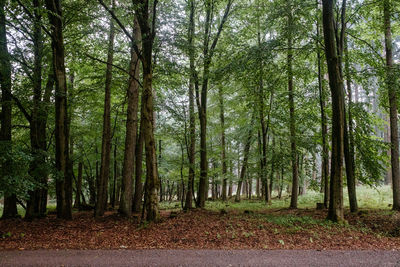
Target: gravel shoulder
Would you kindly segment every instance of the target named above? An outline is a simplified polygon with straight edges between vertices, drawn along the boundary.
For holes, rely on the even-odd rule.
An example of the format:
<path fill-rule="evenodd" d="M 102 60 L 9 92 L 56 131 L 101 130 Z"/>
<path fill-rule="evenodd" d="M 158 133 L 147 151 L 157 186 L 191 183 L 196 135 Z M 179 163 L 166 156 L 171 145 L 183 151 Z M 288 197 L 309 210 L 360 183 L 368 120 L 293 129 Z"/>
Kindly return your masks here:
<path fill-rule="evenodd" d="M 0 266 L 400 266 L 400 251 L 328 251 L 306 250 L 36 250 L 34 251 L 0 251 Z"/>

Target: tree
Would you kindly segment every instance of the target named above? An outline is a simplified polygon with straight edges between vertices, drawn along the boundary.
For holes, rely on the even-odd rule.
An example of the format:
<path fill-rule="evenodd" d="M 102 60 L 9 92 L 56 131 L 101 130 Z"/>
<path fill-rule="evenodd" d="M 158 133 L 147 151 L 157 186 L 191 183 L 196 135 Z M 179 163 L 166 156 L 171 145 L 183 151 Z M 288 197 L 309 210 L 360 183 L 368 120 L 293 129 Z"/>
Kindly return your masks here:
<path fill-rule="evenodd" d="M 48 13 L 49 21 L 52 28 L 51 39 L 52 39 L 53 67 L 55 79 L 55 106 L 56 114 L 55 118 L 56 164 L 56 168 L 59 172 L 56 183 L 57 205 L 57 217 L 64 219 L 72 219 L 72 179 L 70 173 L 67 169 L 69 158 L 68 154 L 69 150 L 68 124 L 67 107 L 67 86 L 65 66 L 65 57 L 63 33 L 63 16 L 61 2 L 60 0 L 46 0 L 46 6 Z"/>
<path fill-rule="evenodd" d="M 199 89 L 197 73 L 195 67 L 194 35 L 195 25 L 195 0 L 189 0 L 189 7 L 190 11 L 189 16 L 188 39 L 188 52 L 190 64 L 189 94 L 189 135 L 189 146 L 188 150 L 189 166 L 189 175 L 185 200 L 185 210 L 192 208 L 192 202 L 194 191 L 195 167 L 195 157 L 196 127 L 195 123 L 194 102 L 194 96 L 195 86 L 197 93 Z"/>
<path fill-rule="evenodd" d="M 201 208 L 204 208 L 206 196 L 207 195 L 206 186 L 208 168 L 207 153 L 207 145 L 206 141 L 207 137 L 207 99 L 208 87 L 210 72 L 210 68 L 217 44 L 225 23 L 227 21 L 233 1 L 234 0 L 228 0 L 225 9 L 224 14 L 221 20 L 216 33 L 210 45 L 211 37 L 211 26 L 214 7 L 214 1 L 205 0 L 205 9 L 206 13 L 205 18 L 203 45 L 203 65 L 201 93 L 196 89 L 196 94 L 199 117 L 200 125 L 200 178 L 199 183 L 198 196 L 196 205 Z"/>
<path fill-rule="evenodd" d="M 102 145 L 101 150 L 101 154 L 100 173 L 97 185 L 97 198 L 95 208 L 95 217 L 103 216 L 104 213 L 107 207 L 108 191 L 108 184 L 110 171 L 111 139 L 111 116 L 110 112 L 111 106 L 111 94 L 112 72 L 112 68 L 114 52 L 114 46 L 115 30 L 114 23 L 112 18 L 110 18 L 110 24 L 108 44 L 107 61 L 105 85 L 104 103 L 103 124 Z M 113 0 L 112 5 L 112 10 L 115 5 L 115 0 Z"/>
<path fill-rule="evenodd" d="M 392 182 L 393 188 L 393 210 L 400 210 L 400 180 L 399 157 L 398 123 L 398 117 L 397 97 L 395 85 L 395 75 L 394 71 L 393 60 L 391 26 L 391 16 L 392 4 L 390 0 L 383 0 L 384 18 L 385 47 L 386 61 L 386 84 L 389 97 L 390 117 L 390 129 L 391 151 Z"/>
<path fill-rule="evenodd" d="M 331 89 L 332 103 L 332 158 L 331 163 L 330 198 L 328 214 L 328 219 L 330 220 L 339 222 L 344 220 L 343 203 L 343 194 L 342 190 L 343 184 L 343 169 L 344 147 L 345 108 L 344 97 L 344 91 L 343 82 L 340 71 L 341 67 L 338 52 L 337 44 L 340 40 L 335 39 L 339 37 L 335 33 L 334 4 L 334 0 L 323 0 L 323 23 L 325 47 L 326 59 L 328 68 L 330 91 Z M 342 16 L 344 16 L 346 1 L 343 1 Z"/>
<path fill-rule="evenodd" d="M 12 87 L 11 78 L 11 68 L 10 57 L 7 46 L 6 18 L 5 16 L 6 0 L 0 0 L 0 61 L 1 65 L 0 70 L 0 83 L 2 95 L 1 102 L 2 111 L 1 114 L 1 126 L 0 133 L 1 151 L 12 151 L 12 138 L 11 134 L 12 122 L 12 100 L 11 85 Z M 6 193 L 4 200 L 4 208 L 2 218 L 4 219 L 18 217 L 17 204 L 17 197 L 14 193 L 10 195 Z M 10 160 L 2 163 L 1 175 L 3 179 L 11 179 L 12 171 L 12 166 Z"/>
<path fill-rule="evenodd" d="M 131 59 L 129 69 L 129 75 L 130 73 L 128 88 L 127 92 L 128 100 L 127 116 L 126 129 L 125 146 L 123 167 L 122 184 L 121 200 L 119 209 L 120 213 L 126 216 L 131 216 L 132 208 L 132 181 L 134 172 L 135 160 L 135 154 L 137 138 L 138 124 L 138 115 L 139 87 L 138 81 L 139 77 L 139 63 L 138 56 L 132 44 L 131 49 Z M 136 43 L 141 39 L 141 35 L 138 23 L 136 18 L 134 18 L 134 23 L 133 34 Z M 137 195 L 135 201 L 139 203 L 139 198 Z M 137 150 L 137 153 L 142 153 L 142 150 Z M 140 179 L 141 184 L 141 177 L 136 176 L 136 179 Z M 141 158 L 140 160 L 137 164 L 141 163 Z"/>
<path fill-rule="evenodd" d="M 288 13 L 287 42 L 288 44 L 287 61 L 288 89 L 289 93 L 290 124 L 291 153 L 292 161 L 292 184 L 291 199 L 290 208 L 295 209 L 297 208 L 297 203 L 299 186 L 298 169 L 298 161 L 296 143 L 296 136 L 295 113 L 294 99 L 293 76 L 293 46 L 292 32 L 293 24 L 293 19 L 291 1 L 289 0 L 287 2 Z"/>
<path fill-rule="evenodd" d="M 157 0 L 153 1 L 153 11 L 150 10 L 149 0 L 143 0 L 141 1 L 134 1 L 136 5 L 137 19 L 140 27 L 142 39 L 142 50 L 141 59 L 143 71 L 143 96 L 142 98 L 143 108 L 141 116 L 143 116 L 143 131 L 146 156 L 146 175 L 145 198 L 146 220 L 151 221 L 157 221 L 159 216 L 157 190 L 159 189 L 159 184 L 157 168 L 157 161 L 154 134 L 154 111 L 152 82 L 153 78 L 153 48 L 156 31 L 155 27 L 156 19 L 156 14 Z"/>
<path fill-rule="evenodd" d="M 325 93 L 323 85 L 322 64 L 322 59 L 320 43 L 321 38 L 320 33 L 320 24 L 317 16 L 316 23 L 316 32 L 317 36 L 316 41 L 317 63 L 318 69 L 318 84 L 319 98 L 321 114 L 321 125 L 322 147 L 322 155 L 321 178 L 321 183 L 323 184 L 324 200 L 324 207 L 328 209 L 329 197 L 329 158 L 328 137 L 328 133 L 326 111 L 326 106 Z M 316 10 L 318 16 L 319 5 L 318 0 L 316 2 Z"/>

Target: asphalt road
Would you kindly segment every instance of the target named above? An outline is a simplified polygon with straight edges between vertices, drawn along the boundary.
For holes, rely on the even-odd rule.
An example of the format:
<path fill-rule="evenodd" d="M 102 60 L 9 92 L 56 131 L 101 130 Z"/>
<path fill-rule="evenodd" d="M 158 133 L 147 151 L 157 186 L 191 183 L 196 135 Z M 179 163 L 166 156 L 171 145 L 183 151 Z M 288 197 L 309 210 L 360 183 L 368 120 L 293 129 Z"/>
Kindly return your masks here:
<path fill-rule="evenodd" d="M 0 251 L 0 266 L 281 266 L 396 266 L 400 266 L 400 251 L 330 251 L 274 250 L 270 251 L 252 250 L 38 250 L 36 251 Z"/>

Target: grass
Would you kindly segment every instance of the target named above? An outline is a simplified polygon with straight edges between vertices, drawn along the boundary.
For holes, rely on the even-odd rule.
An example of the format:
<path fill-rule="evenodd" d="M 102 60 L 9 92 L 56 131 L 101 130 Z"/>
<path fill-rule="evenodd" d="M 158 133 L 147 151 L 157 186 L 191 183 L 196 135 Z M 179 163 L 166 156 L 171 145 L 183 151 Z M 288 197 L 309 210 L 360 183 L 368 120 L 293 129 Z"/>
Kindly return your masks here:
<path fill-rule="evenodd" d="M 238 203 L 233 201 L 233 199 L 227 202 L 215 201 L 206 201 L 206 209 L 215 211 L 219 211 L 223 209 L 228 211 L 233 210 L 241 212 L 247 211 L 256 212 L 264 211 L 268 209 L 277 209 L 289 207 L 290 201 L 288 194 L 283 194 L 282 199 L 274 198 L 271 204 L 267 206 L 265 203 L 256 199 L 249 200 L 245 199 Z M 391 186 L 382 186 L 377 188 L 373 188 L 368 186 L 357 186 L 357 197 L 360 210 L 361 209 L 377 209 L 390 211 L 392 200 L 392 191 Z M 314 209 L 317 202 L 323 202 L 323 194 L 319 192 L 308 190 L 306 195 L 299 196 L 298 201 L 298 208 L 305 209 Z M 164 202 L 160 203 L 160 210 L 181 210 L 181 203 L 176 201 L 172 202 Z M 344 199 L 344 205 L 346 209 L 349 205 L 347 191 L 345 187 L 343 191 Z M 47 206 L 48 211 L 53 211 L 57 208 L 54 201 Z M 18 212 L 21 216 L 25 216 L 25 210 L 18 204 Z M 3 205 L 0 203 L 0 214 L 3 214 Z M 277 197 L 274 194 L 273 197 Z"/>

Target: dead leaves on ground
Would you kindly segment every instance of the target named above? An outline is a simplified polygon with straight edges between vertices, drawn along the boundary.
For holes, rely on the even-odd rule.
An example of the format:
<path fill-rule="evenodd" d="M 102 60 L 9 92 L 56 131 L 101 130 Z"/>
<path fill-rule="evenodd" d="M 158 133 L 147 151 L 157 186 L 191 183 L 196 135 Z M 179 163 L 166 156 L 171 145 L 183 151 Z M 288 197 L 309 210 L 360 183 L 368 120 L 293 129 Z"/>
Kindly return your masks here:
<path fill-rule="evenodd" d="M 236 211 L 225 213 L 214 212 L 205 210 L 195 210 L 185 213 L 180 213 L 170 218 L 168 213 L 163 212 L 162 221 L 156 224 L 139 225 L 136 218 L 128 219 L 119 216 L 114 212 L 109 212 L 102 218 L 96 221 L 92 216 L 92 212 L 80 212 L 75 214 L 72 221 L 57 220 L 54 215 L 49 215 L 47 218 L 28 222 L 22 220 L 0 221 L 0 249 L 156 249 L 286 249 L 400 249 L 400 238 L 391 236 L 391 232 L 396 231 L 397 214 L 384 214 L 372 211 L 367 216 L 347 215 L 350 226 L 340 226 L 332 224 L 328 224 L 323 220 L 325 216 L 324 211 L 306 210 L 270 210 L 266 213 L 252 213 L 246 214 Z"/>

